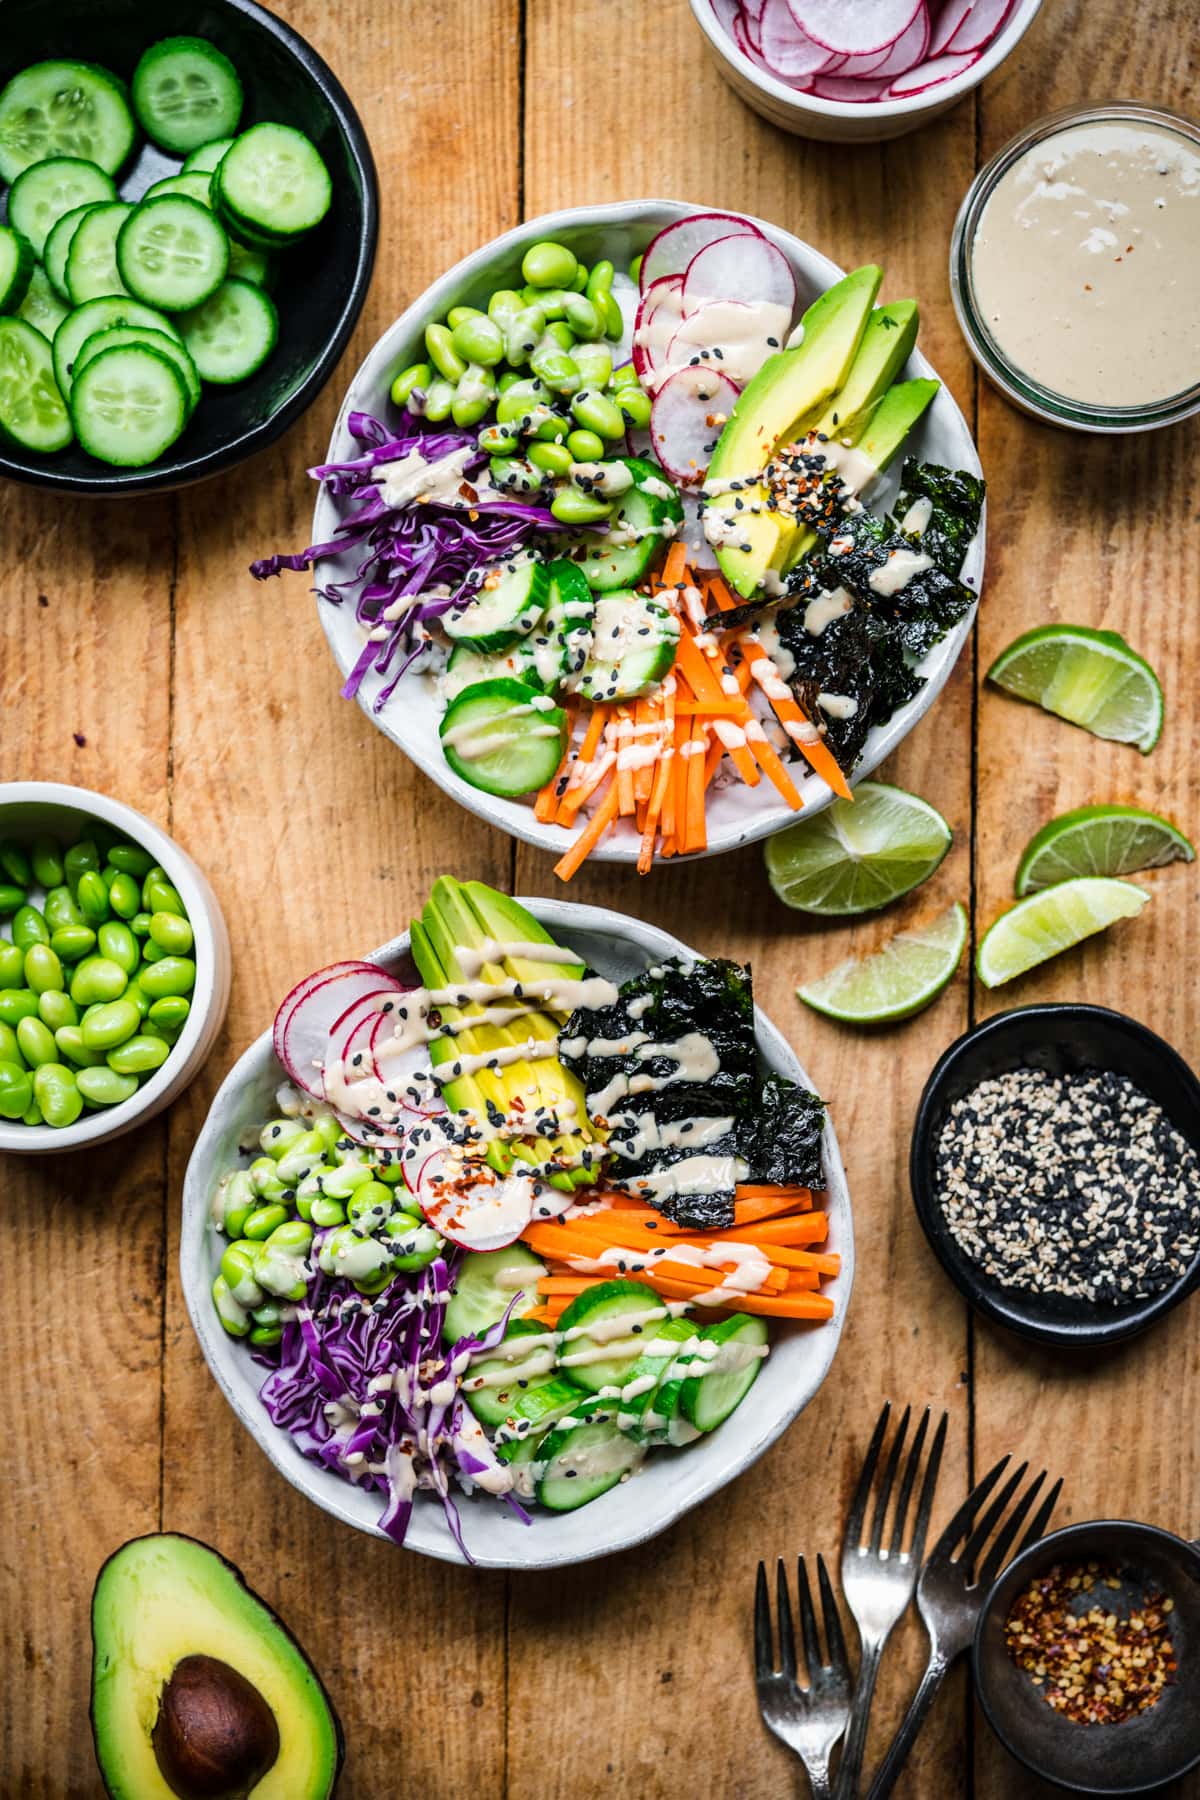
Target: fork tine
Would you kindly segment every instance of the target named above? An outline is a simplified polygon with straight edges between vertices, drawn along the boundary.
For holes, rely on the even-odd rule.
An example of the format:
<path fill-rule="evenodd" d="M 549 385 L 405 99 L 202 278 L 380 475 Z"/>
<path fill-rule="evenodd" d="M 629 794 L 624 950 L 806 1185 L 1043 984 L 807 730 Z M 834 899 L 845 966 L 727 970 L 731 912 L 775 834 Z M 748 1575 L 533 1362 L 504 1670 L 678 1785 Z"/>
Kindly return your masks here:
<path fill-rule="evenodd" d="M 987 1540 L 1006 1510 L 1026 1473 L 1029 1464 L 1023 1462 L 1010 1477 L 976 1525 L 961 1554 L 960 1560 L 966 1568 L 973 1568 Z"/>
<path fill-rule="evenodd" d="M 913 1563 L 918 1565 L 922 1559 L 948 1428 L 948 1413 L 944 1411 L 934 1438 L 921 1490 L 910 1553 Z"/>
<path fill-rule="evenodd" d="M 781 1557 L 777 1562 L 777 1572 L 776 1587 L 781 1670 L 785 1678 L 794 1684 L 796 1680 L 796 1663 L 793 1621 L 785 1565 Z"/>
<path fill-rule="evenodd" d="M 932 1553 L 933 1558 L 950 1556 L 969 1529 L 975 1513 L 990 1492 L 1010 1461 L 1010 1456 L 1005 1455 L 974 1487 L 937 1540 Z"/>
<path fill-rule="evenodd" d="M 805 1558 L 801 1555 L 797 1559 L 797 1587 L 802 1640 L 809 1684 L 811 1688 L 824 1661 L 820 1648 Z"/>
<path fill-rule="evenodd" d="M 920 1462 L 931 1414 L 927 1406 L 909 1452 L 895 1514 L 893 1534 L 889 1554 L 893 1556 L 899 1555 L 912 1492 Z"/>
<path fill-rule="evenodd" d="M 873 1554 L 879 1552 L 890 1497 L 911 1418 L 911 1407 L 906 1407 L 899 1424 L 886 1465 L 876 1504 L 870 1539 L 870 1549 Z"/>
<path fill-rule="evenodd" d="M 891 1403 L 887 1400 L 882 1409 L 869 1445 L 851 1507 L 844 1540 L 844 1549 L 857 1549 L 861 1543 L 867 1502 L 873 1482 L 879 1454 L 890 1416 Z"/>
<path fill-rule="evenodd" d="M 1033 1504 L 1046 1478 L 1044 1469 L 1028 1487 L 989 1550 L 978 1575 L 978 1584 L 989 1587 L 1006 1560 L 1008 1550 L 1025 1518 Z"/>
<path fill-rule="evenodd" d="M 827 1658 L 829 1666 L 837 1673 L 848 1678 L 849 1674 L 849 1660 L 838 1607 L 823 1555 L 818 1555 L 817 1564 L 824 1625 L 827 1644 Z"/>
<path fill-rule="evenodd" d="M 1061 1477 L 1045 1497 L 1037 1514 L 1018 1547 L 1018 1554 L 1023 1552 L 1045 1535 L 1051 1517 L 1060 1494 L 1063 1483 Z"/>
<path fill-rule="evenodd" d="M 765 1563 L 759 1561 L 756 1580 L 754 1642 L 756 1679 L 762 1680 L 774 1672 L 774 1658 L 770 1609 Z"/>

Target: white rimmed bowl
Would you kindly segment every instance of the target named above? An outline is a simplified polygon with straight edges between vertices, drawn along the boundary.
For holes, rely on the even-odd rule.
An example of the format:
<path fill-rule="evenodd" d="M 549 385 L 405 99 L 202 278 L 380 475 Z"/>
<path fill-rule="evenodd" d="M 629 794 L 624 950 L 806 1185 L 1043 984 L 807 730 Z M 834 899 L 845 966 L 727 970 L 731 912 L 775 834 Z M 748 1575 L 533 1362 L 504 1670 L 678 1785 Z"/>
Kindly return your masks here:
<path fill-rule="evenodd" d="M 197 1075 L 211 1051 L 227 1012 L 233 968 L 228 934 L 217 898 L 199 867 L 174 840 L 142 814 L 115 798 L 68 784 L 37 782 L 0 783 L 0 837 L 32 835 L 41 831 L 67 836 L 88 820 L 98 820 L 152 853 L 184 900 L 195 938 L 196 981 L 188 1018 L 169 1056 L 129 1100 L 110 1108 L 83 1114 L 73 1125 L 59 1129 L 0 1120 L 0 1151 L 22 1154 L 57 1154 L 109 1142 L 142 1124 L 174 1101 Z"/>
<path fill-rule="evenodd" d="M 689 0 L 691 9 L 723 77 L 736 94 L 765 119 L 791 133 L 820 140 L 848 143 L 886 141 L 905 134 L 945 113 L 1003 63 L 1020 42 L 1042 6 L 1042 0 L 1019 0 L 999 32 L 974 64 L 955 77 L 908 98 L 859 102 L 831 101 L 800 92 L 767 73 L 745 55 L 719 21 L 710 0 Z"/>
<path fill-rule="evenodd" d="M 395 372 L 422 356 L 423 327 L 456 304 L 484 305 L 490 291 L 514 282 L 525 247 L 545 236 L 566 243 L 588 263 L 605 256 L 623 269 L 666 224 L 706 207 L 668 200 L 645 200 L 545 214 L 484 246 L 443 275 L 415 301 L 375 345 L 353 379 L 338 416 L 325 460 L 334 462 L 361 453 L 347 426 L 351 411 L 389 417 L 388 389 Z M 379 714 L 371 710 L 386 678 L 370 673 L 359 689 L 357 700 L 373 723 L 458 804 L 509 834 L 557 856 L 569 846 L 577 832 L 536 821 L 530 802 L 486 796 L 454 774 L 442 753 L 437 732 L 442 709 L 431 680 L 413 670 Z M 737 782 L 709 793 L 707 856 L 771 835 L 796 818 L 768 781 L 751 790 Z M 927 685 L 870 736 L 853 780 L 863 779 L 893 751 L 931 705 L 946 682 L 973 623 L 974 608 L 920 664 Z M 980 475 L 981 467 L 967 423 L 944 385 L 906 443 L 905 452 Z M 838 265 L 793 235 L 760 219 L 751 221 L 786 255 L 797 279 L 799 309 L 843 275 Z M 364 639 L 350 600 L 338 605 L 317 599 L 321 622 L 343 679 L 357 661 Z M 641 841 L 630 820 L 619 820 L 593 853 L 593 860 L 635 863 Z M 791 765 L 808 816 L 829 804 L 833 793 L 819 776 L 799 774 L 803 765 Z M 341 514 L 338 503 L 322 488 L 315 508 L 312 543 L 333 539 Z M 978 595 L 984 568 L 986 519 L 969 551 L 963 574 Z M 317 583 L 349 580 L 362 551 L 320 562 Z M 873 509 L 889 503 L 899 483 L 895 468 L 871 497 Z M 934 376 L 936 372 L 917 350 L 902 371 L 903 378 Z"/>
<path fill-rule="evenodd" d="M 761 1373 L 747 1399 L 716 1432 L 678 1452 L 655 1452 L 634 1478 L 572 1514 L 535 1513 L 531 1526 L 522 1525 L 502 1503 L 486 1496 L 458 1497 L 466 1542 L 481 1567 L 531 1569 L 565 1566 L 636 1546 L 653 1537 L 748 1468 L 801 1413 L 828 1374 L 844 1323 L 855 1269 L 849 1192 L 833 1126 L 826 1120 L 822 1147 L 828 1186 L 829 1246 L 842 1256 L 841 1273 L 824 1288 L 835 1304 L 834 1318 L 818 1327 L 780 1323 Z M 210 1199 L 221 1174 L 238 1163 L 240 1141 L 275 1113 L 274 1092 L 285 1077 L 267 1030 L 241 1057 L 221 1086 L 196 1144 L 185 1176 L 181 1249 L 182 1280 L 190 1317 L 211 1371 L 240 1420 L 281 1473 L 307 1498 L 344 1523 L 378 1536 L 383 1496 L 358 1489 L 301 1454 L 288 1434 L 272 1424 L 257 1395 L 265 1374 L 242 1344 L 223 1332 L 209 1293 L 219 1264 L 221 1240 L 210 1222 Z M 663 931 L 608 910 L 528 898 L 524 903 L 553 936 L 613 980 L 623 981 L 666 956 L 697 954 Z M 405 1547 L 445 1561 L 462 1562 L 436 1498 L 421 1493 L 413 1512 Z M 757 1041 L 764 1066 L 811 1088 L 812 1083 L 781 1034 L 759 1010 L 756 1014 Z M 410 973 L 407 932 L 372 954 L 372 961 Z"/>

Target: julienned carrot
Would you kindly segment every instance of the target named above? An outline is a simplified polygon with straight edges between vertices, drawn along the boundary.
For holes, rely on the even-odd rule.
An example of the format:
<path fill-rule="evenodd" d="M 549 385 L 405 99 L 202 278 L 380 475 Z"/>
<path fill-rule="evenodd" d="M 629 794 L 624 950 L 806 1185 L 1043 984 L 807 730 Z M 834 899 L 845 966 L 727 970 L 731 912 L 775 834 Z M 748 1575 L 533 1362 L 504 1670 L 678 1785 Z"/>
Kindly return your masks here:
<path fill-rule="evenodd" d="M 587 858 L 617 815 L 619 799 L 618 785 L 614 779 L 603 799 L 595 809 L 583 831 L 556 865 L 554 871 L 563 881 L 569 880 Z"/>
<path fill-rule="evenodd" d="M 678 1262 L 672 1261 L 669 1244 L 644 1233 L 648 1241 L 607 1245 L 575 1231 L 574 1224 L 563 1226 L 551 1223 L 539 1223 L 527 1227 L 522 1239 L 538 1254 L 564 1263 L 574 1258 L 594 1261 L 604 1249 L 616 1249 L 626 1253 L 606 1272 L 610 1280 L 625 1274 L 646 1274 L 648 1279 L 661 1271 L 671 1278 L 694 1281 L 699 1286 L 718 1286 L 734 1263 L 734 1258 L 716 1268 L 692 1265 L 685 1260 Z M 771 1272 L 763 1284 L 773 1290 L 787 1287 L 787 1273 L 782 1268 Z M 636 1240 L 643 1236 L 631 1227 L 627 1235 Z M 647 1255 L 659 1259 L 642 1268 Z M 637 1268 L 621 1266 L 626 1261 Z"/>
<path fill-rule="evenodd" d="M 786 684 L 754 633 L 748 633 L 739 648 L 743 656 L 749 659 L 750 673 L 798 750 L 834 791 L 844 798 L 853 800 L 853 793 L 836 759 L 822 738 L 808 736 L 814 727 L 789 690 L 786 694 L 777 691 Z M 756 673 L 757 665 L 766 663 L 767 668 Z"/>
<path fill-rule="evenodd" d="M 819 1292 L 790 1289 L 782 1294 L 740 1294 L 723 1297 L 720 1305 L 727 1310 L 798 1319 L 829 1319 L 834 1313 L 833 1302 Z M 650 1282 L 664 1297 L 697 1301 L 699 1293 L 712 1292 L 671 1278 L 662 1277 Z M 703 1317 L 709 1309 L 698 1301 L 698 1311 Z"/>
<path fill-rule="evenodd" d="M 652 864 L 655 843 L 671 780 L 674 746 L 676 706 L 676 685 L 673 677 L 669 677 L 664 686 L 662 736 L 658 761 L 654 767 L 643 827 L 638 862 L 639 873 L 647 873 Z"/>
<path fill-rule="evenodd" d="M 676 586 L 685 579 L 687 571 L 687 547 L 681 540 L 676 539 L 671 545 L 666 556 L 660 579 L 663 586 L 668 587 Z"/>

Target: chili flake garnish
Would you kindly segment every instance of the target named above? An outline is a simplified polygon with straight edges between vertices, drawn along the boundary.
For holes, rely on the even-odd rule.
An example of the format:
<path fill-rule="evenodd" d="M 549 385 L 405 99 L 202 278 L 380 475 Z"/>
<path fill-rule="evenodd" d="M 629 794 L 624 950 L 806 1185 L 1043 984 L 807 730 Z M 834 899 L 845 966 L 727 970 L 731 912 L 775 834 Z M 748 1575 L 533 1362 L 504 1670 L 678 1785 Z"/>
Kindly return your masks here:
<path fill-rule="evenodd" d="M 1175 1650 L 1167 1631 L 1174 1602 L 1159 1590 L 1149 1587 L 1134 1597 L 1114 1568 L 1093 1561 L 1054 1566 L 1033 1580 L 1015 1600 L 1005 1624 L 1005 1643 L 1012 1661 L 1028 1673 L 1049 1706 L 1077 1724 L 1119 1724 L 1154 1706 L 1176 1670 Z"/>

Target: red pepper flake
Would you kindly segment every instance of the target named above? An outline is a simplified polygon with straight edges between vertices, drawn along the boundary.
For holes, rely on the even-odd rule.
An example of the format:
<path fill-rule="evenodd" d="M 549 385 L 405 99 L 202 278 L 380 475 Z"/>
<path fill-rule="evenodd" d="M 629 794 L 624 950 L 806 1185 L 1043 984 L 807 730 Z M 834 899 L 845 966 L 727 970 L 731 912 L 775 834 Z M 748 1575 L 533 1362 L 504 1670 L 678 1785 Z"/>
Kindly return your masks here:
<path fill-rule="evenodd" d="M 1011 1659 L 1028 1674 L 1048 1705 L 1068 1719 L 1081 1724 L 1117 1724 L 1155 1706 L 1178 1667 L 1167 1624 L 1175 1603 L 1158 1589 L 1147 1588 L 1138 1595 L 1127 1591 L 1116 1569 L 1092 1561 L 1054 1566 L 1031 1581 L 1014 1602 L 1005 1624 L 1005 1642 Z"/>

